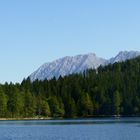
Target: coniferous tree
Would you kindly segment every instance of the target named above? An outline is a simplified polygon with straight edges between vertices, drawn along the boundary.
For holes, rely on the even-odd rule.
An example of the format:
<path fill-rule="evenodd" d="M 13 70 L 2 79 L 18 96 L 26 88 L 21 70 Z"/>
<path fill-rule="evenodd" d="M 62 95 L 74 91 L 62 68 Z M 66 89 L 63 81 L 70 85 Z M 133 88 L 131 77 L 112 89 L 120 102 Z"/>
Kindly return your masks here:
<path fill-rule="evenodd" d="M 64 114 L 64 109 L 63 105 L 59 102 L 56 96 L 53 96 L 49 98 L 48 101 L 51 111 L 52 116 L 57 117 L 65 115 Z"/>
<path fill-rule="evenodd" d="M 85 116 L 92 115 L 93 113 L 93 104 L 90 97 L 88 93 L 82 93 L 81 97 L 78 102 L 79 112 L 80 115 Z"/>
<path fill-rule="evenodd" d="M 7 113 L 7 97 L 2 89 L 0 87 L 0 117 L 6 117 Z"/>
<path fill-rule="evenodd" d="M 21 95 L 17 89 L 15 89 L 12 94 L 8 100 L 8 104 L 7 102 L 8 107 L 8 111 L 10 116 L 14 117 L 18 117 L 22 114 L 23 106 L 23 101 Z"/>
<path fill-rule="evenodd" d="M 34 95 L 32 95 L 28 90 L 24 95 L 24 110 L 25 114 L 24 112 L 25 117 L 34 117 L 36 113 L 36 101 Z"/>
<path fill-rule="evenodd" d="M 114 114 L 116 115 L 120 115 L 121 107 L 121 102 L 120 93 L 117 91 L 116 90 L 113 96 L 113 106 Z"/>

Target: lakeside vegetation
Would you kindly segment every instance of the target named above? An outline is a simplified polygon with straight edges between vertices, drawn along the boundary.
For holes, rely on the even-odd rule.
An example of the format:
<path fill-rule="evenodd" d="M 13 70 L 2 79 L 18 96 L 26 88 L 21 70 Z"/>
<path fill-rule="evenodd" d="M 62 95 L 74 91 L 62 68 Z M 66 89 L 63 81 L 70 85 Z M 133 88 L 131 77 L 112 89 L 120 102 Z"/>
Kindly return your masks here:
<path fill-rule="evenodd" d="M 40 117 L 44 118 L 49 117 L 84 117 L 97 116 L 120 115 L 140 115 L 140 57 L 120 63 L 117 63 L 103 67 L 100 67 L 96 70 L 88 70 L 81 74 L 74 74 L 64 77 L 60 77 L 57 81 L 54 77 L 52 80 L 38 81 L 31 82 L 29 78 L 23 80 L 21 84 L 11 84 L 5 83 L 0 85 L 0 118 L 31 118 Z"/>

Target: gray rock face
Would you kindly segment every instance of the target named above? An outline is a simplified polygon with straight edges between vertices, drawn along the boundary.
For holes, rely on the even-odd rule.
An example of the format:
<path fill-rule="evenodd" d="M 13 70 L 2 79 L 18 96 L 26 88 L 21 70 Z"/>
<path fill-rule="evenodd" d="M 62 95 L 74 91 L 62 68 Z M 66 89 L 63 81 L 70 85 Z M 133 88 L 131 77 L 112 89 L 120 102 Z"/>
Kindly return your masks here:
<path fill-rule="evenodd" d="M 130 59 L 134 58 L 140 55 L 140 52 L 136 51 L 120 51 L 122 52 L 118 52 L 120 53 L 116 56 L 112 58 L 108 61 L 108 65 L 109 63 L 112 64 L 118 62 L 122 62 L 127 60 Z"/>
<path fill-rule="evenodd" d="M 61 75 L 62 77 L 64 76 L 75 73 L 79 73 L 84 71 L 87 69 L 96 69 L 101 65 L 103 66 L 111 63 L 112 64 L 116 62 L 120 62 L 125 61 L 128 59 L 134 58 L 140 55 L 140 52 L 132 51 L 129 52 L 125 51 L 124 52 L 120 52 L 117 56 L 112 58 L 108 60 L 101 58 L 97 57 L 96 55 L 92 53 L 83 55 L 78 55 L 73 57 L 69 57 L 69 56 L 59 59 L 49 63 L 46 63 L 43 65 L 37 70 L 29 76 L 32 82 L 33 81 L 38 79 L 39 80 L 51 79 L 54 77 L 59 78 Z"/>

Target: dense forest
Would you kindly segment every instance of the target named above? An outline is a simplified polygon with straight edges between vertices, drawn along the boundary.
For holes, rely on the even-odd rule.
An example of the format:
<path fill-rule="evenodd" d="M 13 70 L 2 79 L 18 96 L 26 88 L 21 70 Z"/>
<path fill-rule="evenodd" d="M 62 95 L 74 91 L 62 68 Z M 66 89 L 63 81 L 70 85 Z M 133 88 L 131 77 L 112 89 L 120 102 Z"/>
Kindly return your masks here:
<path fill-rule="evenodd" d="M 103 67 L 100 66 L 97 70 L 88 70 L 80 74 L 73 74 L 65 77 L 61 77 L 58 79 L 53 78 L 52 80 L 38 81 L 31 82 L 29 78 L 23 80 L 21 84 L 17 84 L 7 83 L 0 85 L 0 118 L 11 118 L 22 117 L 24 118 L 33 117 L 83 117 L 117 115 L 140 115 L 140 57 L 120 63 L 117 63 Z"/>

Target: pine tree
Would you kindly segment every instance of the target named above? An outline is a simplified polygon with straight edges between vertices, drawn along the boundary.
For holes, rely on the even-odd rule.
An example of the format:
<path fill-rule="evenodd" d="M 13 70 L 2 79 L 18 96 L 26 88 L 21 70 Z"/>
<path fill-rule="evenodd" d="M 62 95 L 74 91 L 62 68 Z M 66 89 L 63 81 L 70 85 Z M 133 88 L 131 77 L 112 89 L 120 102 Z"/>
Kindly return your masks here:
<path fill-rule="evenodd" d="M 21 95 L 18 90 L 18 89 L 15 88 L 13 92 L 8 100 L 8 104 L 7 102 L 8 106 L 9 115 L 13 117 L 17 117 L 21 116 L 23 108 L 23 104 L 22 100 L 23 102 Z"/>
<path fill-rule="evenodd" d="M 81 97 L 78 102 L 79 111 L 79 115 L 86 116 L 93 115 L 93 104 L 90 97 L 88 93 L 82 93 Z"/>
<path fill-rule="evenodd" d="M 120 115 L 121 108 L 120 104 L 121 106 L 121 102 L 120 93 L 117 91 L 116 90 L 113 96 L 113 106 L 114 114 L 116 115 Z"/>
<path fill-rule="evenodd" d="M 1 88 L 0 89 L 0 117 L 6 117 L 7 113 L 7 97 Z"/>
<path fill-rule="evenodd" d="M 64 116 L 64 111 L 65 113 L 63 104 L 61 101 L 60 103 L 56 96 L 51 96 L 48 100 L 48 101 L 51 111 L 52 116 L 55 117 Z"/>
<path fill-rule="evenodd" d="M 33 96 L 29 91 L 25 93 L 24 96 L 24 116 L 27 117 L 34 117 L 36 114 L 36 102 L 34 94 Z"/>

